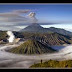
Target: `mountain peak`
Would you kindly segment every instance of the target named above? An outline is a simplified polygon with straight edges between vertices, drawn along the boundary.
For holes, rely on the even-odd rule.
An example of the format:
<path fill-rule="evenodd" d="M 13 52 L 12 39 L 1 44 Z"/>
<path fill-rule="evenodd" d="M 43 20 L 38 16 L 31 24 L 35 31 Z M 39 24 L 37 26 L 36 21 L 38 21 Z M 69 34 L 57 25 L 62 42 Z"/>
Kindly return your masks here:
<path fill-rule="evenodd" d="M 32 39 L 28 40 L 19 46 L 15 48 L 9 50 L 9 52 L 17 53 L 22 54 L 36 54 L 49 53 L 57 51 L 48 46 L 46 46 L 40 42 L 35 40 L 30 40 Z"/>
<path fill-rule="evenodd" d="M 33 32 L 38 33 L 36 32 L 41 33 L 50 33 L 54 32 L 59 33 L 65 35 L 72 36 L 72 32 L 70 32 L 66 30 L 59 28 L 52 27 L 48 28 L 44 28 L 37 23 L 34 23 L 21 30 L 19 31 L 24 32 Z"/>
<path fill-rule="evenodd" d="M 23 33 L 23 31 L 30 32 L 37 32 L 43 29 L 43 27 L 42 27 L 38 24 L 36 23 L 34 23 L 21 30 Z"/>
<path fill-rule="evenodd" d="M 37 26 L 42 27 L 37 23 L 32 23 L 32 24 L 28 26 Z"/>

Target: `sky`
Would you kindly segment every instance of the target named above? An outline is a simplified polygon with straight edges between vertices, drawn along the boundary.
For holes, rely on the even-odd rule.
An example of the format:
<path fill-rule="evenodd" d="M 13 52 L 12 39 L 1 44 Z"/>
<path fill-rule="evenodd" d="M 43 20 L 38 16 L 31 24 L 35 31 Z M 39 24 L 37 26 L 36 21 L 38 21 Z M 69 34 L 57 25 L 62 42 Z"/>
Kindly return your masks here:
<path fill-rule="evenodd" d="M 72 32 L 72 4 L 0 4 L 0 29 L 3 30 L 15 30 L 17 31 L 23 28 L 24 28 L 33 22 L 34 19 L 37 19 L 37 23 L 38 23 L 42 26 L 46 28 L 53 27 L 59 28 L 63 28 L 64 29 Z M 30 12 L 35 12 L 35 16 L 34 17 L 30 17 Z"/>

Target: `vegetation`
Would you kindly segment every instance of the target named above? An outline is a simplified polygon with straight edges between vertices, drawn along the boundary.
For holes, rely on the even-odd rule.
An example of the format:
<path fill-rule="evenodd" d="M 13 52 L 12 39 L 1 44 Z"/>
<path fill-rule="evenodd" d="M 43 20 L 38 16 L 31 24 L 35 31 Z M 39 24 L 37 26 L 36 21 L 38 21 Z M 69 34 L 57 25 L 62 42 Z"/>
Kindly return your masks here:
<path fill-rule="evenodd" d="M 28 40 L 19 46 L 15 48 L 8 50 L 10 52 L 20 54 L 36 54 L 49 53 L 55 52 L 57 50 L 55 50 L 50 47 L 45 45 L 38 41 L 30 39 L 31 40 Z"/>
<path fill-rule="evenodd" d="M 72 44 L 72 37 L 71 37 L 57 33 L 52 32 L 44 33 L 39 33 L 35 32 L 37 33 L 24 32 L 17 32 L 13 31 L 14 34 L 16 38 L 24 38 L 25 40 L 28 39 L 33 39 L 38 41 L 46 45 L 59 45 L 68 44 Z M 7 37 L 6 31 L 0 31 L 0 40 L 4 40 L 8 38 Z"/>
<path fill-rule="evenodd" d="M 13 32 L 16 38 L 24 38 L 24 36 L 22 32 L 18 32 L 14 31 Z"/>
<path fill-rule="evenodd" d="M 60 61 L 52 60 L 50 60 L 42 63 L 38 63 L 31 66 L 29 67 L 32 68 L 72 68 L 72 60 L 68 60 Z"/>
<path fill-rule="evenodd" d="M 6 39 L 7 33 L 6 35 L 6 31 L 0 31 L 0 40 Z"/>
<path fill-rule="evenodd" d="M 25 32 L 27 33 L 24 32 L 23 34 L 25 39 L 34 39 L 43 43 L 47 45 L 47 44 L 50 45 L 59 45 L 68 44 L 72 44 L 72 40 L 71 37 L 60 34 L 56 33 L 31 33 Z"/>

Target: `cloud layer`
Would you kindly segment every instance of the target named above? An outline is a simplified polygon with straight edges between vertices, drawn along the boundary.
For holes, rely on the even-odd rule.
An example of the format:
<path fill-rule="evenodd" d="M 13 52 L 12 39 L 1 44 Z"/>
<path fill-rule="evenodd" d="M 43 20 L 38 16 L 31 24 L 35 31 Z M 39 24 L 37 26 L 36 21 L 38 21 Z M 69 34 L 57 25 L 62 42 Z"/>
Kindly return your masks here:
<path fill-rule="evenodd" d="M 21 16 L 21 14 L 25 14 L 31 11 L 29 10 L 12 10 L 14 11 L 4 13 L 0 13 L 0 21 L 7 22 L 12 22 L 23 21 L 28 20 L 23 16 Z"/>
<path fill-rule="evenodd" d="M 27 24 L 34 23 L 34 22 L 37 22 L 37 19 L 36 20 L 35 13 L 34 12 L 31 12 L 31 10 L 27 9 L 26 10 L 13 10 L 9 12 L 0 13 L 0 28 L 2 28 L 2 27 L 6 27 L 6 28 L 10 29 L 10 26 L 11 28 L 15 28 L 18 29 L 18 27 L 17 26 L 20 26 L 20 24 L 23 25 L 23 26 Z M 27 14 L 29 14 L 27 15 Z M 9 28 L 8 27 L 9 27 Z"/>

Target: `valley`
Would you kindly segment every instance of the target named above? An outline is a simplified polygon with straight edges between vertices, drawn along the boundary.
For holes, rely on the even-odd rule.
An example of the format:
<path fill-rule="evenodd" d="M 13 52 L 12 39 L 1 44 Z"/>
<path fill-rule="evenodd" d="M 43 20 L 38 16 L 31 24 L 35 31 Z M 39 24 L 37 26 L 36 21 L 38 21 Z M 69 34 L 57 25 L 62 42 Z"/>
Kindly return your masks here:
<path fill-rule="evenodd" d="M 50 31 L 45 33 L 39 32 L 41 33 L 37 32 L 19 32 L 13 31 L 13 33 L 16 39 L 15 40 L 19 39 L 16 44 L 14 41 L 14 43 L 10 43 L 7 41 L 8 35 L 7 37 L 6 31 L 1 31 L 0 34 L 1 35 L 0 38 L 1 41 L 0 46 L 0 68 L 28 68 L 32 65 L 38 63 L 42 60 L 44 61 L 42 62 L 44 62 L 51 59 L 53 60 L 57 60 L 61 61 L 64 60 L 68 60 L 72 59 L 72 37 L 69 35 L 64 35 L 60 33 L 54 32 L 50 32 Z M 40 25 L 36 25 L 35 24 L 36 28 L 40 28 Z"/>
<path fill-rule="evenodd" d="M 13 45 L 1 46 L 0 53 L 0 68 L 3 68 L 1 67 L 6 68 L 29 68 L 32 64 L 40 62 L 41 58 L 43 61 L 51 60 L 49 59 L 58 60 L 63 60 L 72 59 L 72 55 L 71 57 L 72 53 L 68 54 L 69 52 L 68 53 L 64 53 L 63 51 L 55 53 L 50 54 L 52 53 L 48 54 L 50 53 L 46 54 L 34 55 L 23 55 L 10 53 L 5 51 L 5 49 L 11 48 L 15 46 L 15 47 L 19 45 L 20 44 L 16 45 Z M 68 46 L 65 46 L 63 49 L 67 47 L 68 48 L 70 48 L 71 47 L 72 49 L 72 45 Z M 61 47 L 62 47 L 62 46 L 61 45 Z"/>

